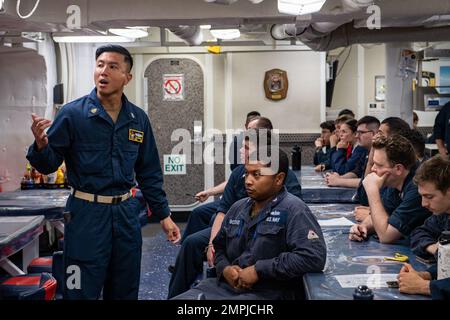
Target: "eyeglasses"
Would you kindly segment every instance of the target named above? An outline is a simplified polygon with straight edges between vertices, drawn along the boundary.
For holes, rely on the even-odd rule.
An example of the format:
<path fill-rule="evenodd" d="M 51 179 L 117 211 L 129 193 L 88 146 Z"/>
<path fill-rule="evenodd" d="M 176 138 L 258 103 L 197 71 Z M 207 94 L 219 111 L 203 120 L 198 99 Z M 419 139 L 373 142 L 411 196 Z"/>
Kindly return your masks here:
<path fill-rule="evenodd" d="M 357 129 L 356 134 L 362 135 L 366 133 L 373 133 L 373 131 L 367 130 L 369 131 L 358 130 Z"/>

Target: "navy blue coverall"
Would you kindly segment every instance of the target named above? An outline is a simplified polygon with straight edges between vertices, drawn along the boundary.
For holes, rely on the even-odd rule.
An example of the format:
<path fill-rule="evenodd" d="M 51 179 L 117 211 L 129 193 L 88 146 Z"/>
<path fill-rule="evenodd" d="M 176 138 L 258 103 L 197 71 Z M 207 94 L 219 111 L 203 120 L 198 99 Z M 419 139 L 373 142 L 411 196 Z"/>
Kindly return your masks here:
<path fill-rule="evenodd" d="M 429 245 L 436 244 L 442 232 L 446 230 L 450 230 L 450 215 L 445 213 L 442 214 L 433 215 L 426 219 L 423 225 L 415 229 L 411 234 L 410 241 L 410 245 L 414 253 L 419 256 L 427 259 L 433 257 L 426 249 Z"/>
<path fill-rule="evenodd" d="M 206 299 L 294 299 L 303 297 L 302 275 L 309 272 L 320 272 L 324 268 L 326 259 L 326 247 L 320 226 L 310 210 L 302 200 L 283 189 L 275 198 L 271 201 L 252 219 L 250 213 L 254 200 L 247 198 L 242 199 L 233 205 L 224 218 L 221 229 L 213 242 L 216 252 L 215 262 L 217 271 L 217 279 L 209 278 L 202 281 L 198 285 L 174 299 L 196 299 L 200 292 L 204 294 Z M 228 284 L 223 276 L 223 272 L 226 266 L 237 265 L 242 269 L 254 265 L 258 276 L 258 280 L 251 289 L 235 289 Z"/>
<path fill-rule="evenodd" d="M 347 148 L 340 148 L 336 149 L 332 148 L 331 155 L 331 166 L 332 170 L 336 172 L 340 175 L 347 173 L 355 169 L 357 165 L 362 166 L 364 165 L 364 159 L 368 153 L 367 149 L 363 147 L 358 145 L 352 151 L 352 153 L 349 159 L 346 159 Z M 361 169 L 357 171 L 362 171 Z"/>
<path fill-rule="evenodd" d="M 441 109 L 436 117 L 433 132 L 435 139 L 439 139 L 443 140 L 446 145 L 448 151 L 449 157 L 450 155 L 450 102 L 449 102 L 445 105 L 444 105 L 442 109 Z"/>
<path fill-rule="evenodd" d="M 324 170 L 328 170 L 332 167 L 330 161 L 332 148 L 330 146 L 326 146 L 324 147 L 319 149 L 315 151 L 313 162 L 315 166 L 322 164 L 324 165 Z"/>
<path fill-rule="evenodd" d="M 48 132 L 49 144 L 39 152 L 35 143 L 29 147 L 27 158 L 33 166 L 42 173 L 47 174 L 55 171 L 65 159 L 69 185 L 76 190 L 92 194 L 110 196 L 125 194 L 138 182 L 140 188 L 153 213 L 160 219 L 168 217 L 170 213 L 165 193 L 162 188 L 163 180 L 157 148 L 148 117 L 142 110 L 128 101 L 124 94 L 122 98 L 122 106 L 115 124 L 101 104 L 94 89 L 91 93 L 64 106 L 60 111 Z M 69 213 L 65 226 L 64 257 L 66 278 L 73 279 L 70 266 L 78 266 L 81 286 L 72 285 L 65 288 L 64 297 L 68 299 L 98 299 L 103 288 L 103 299 L 137 299 L 140 279 L 141 253 L 142 240 L 139 219 L 139 201 L 134 198 L 115 204 L 106 204 L 86 201 L 70 196 L 65 207 Z M 139 143 L 132 135 L 138 131 L 143 134 L 143 140 Z"/>
<path fill-rule="evenodd" d="M 429 258 L 433 256 L 425 250 L 430 245 L 437 243 L 442 231 L 450 230 L 450 215 L 444 212 L 443 214 L 433 215 L 427 219 L 423 225 L 415 229 L 411 234 L 411 247 L 413 252 L 417 255 L 424 258 Z M 431 267 L 427 270 L 431 275 L 433 280 L 430 283 L 430 288 L 432 299 L 442 300 L 443 299 L 450 300 L 450 278 L 437 280 L 437 264 Z"/>
<path fill-rule="evenodd" d="M 168 297 L 171 298 L 183 292 L 187 291 L 203 269 L 203 258 L 205 254 L 205 247 L 208 245 L 211 233 L 211 227 L 204 223 L 205 219 L 201 219 L 196 216 L 203 217 L 210 211 L 211 207 L 200 209 L 206 205 L 203 205 L 193 211 L 189 220 L 187 230 L 194 230 L 193 223 L 199 231 L 189 234 L 184 233 L 184 239 L 176 260 L 174 271 L 170 279 Z M 221 212 L 226 213 L 235 202 L 248 196 L 245 187 L 245 165 L 238 165 L 232 172 L 226 186 L 223 194 L 220 200 L 212 203 L 210 206 L 216 206 L 216 212 Z M 301 187 L 295 174 L 289 169 L 285 184 L 288 191 L 301 199 Z M 198 209 L 202 215 L 193 213 Z M 216 216 L 212 215 L 211 220 Z"/>

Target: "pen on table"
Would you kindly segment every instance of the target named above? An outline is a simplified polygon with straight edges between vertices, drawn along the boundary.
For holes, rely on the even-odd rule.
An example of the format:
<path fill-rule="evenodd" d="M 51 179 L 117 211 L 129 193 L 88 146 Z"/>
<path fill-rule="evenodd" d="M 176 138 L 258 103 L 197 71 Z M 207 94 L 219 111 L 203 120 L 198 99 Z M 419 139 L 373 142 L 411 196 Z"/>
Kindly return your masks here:
<path fill-rule="evenodd" d="M 351 234 L 356 235 L 360 237 L 364 237 L 363 236 L 362 234 L 358 234 L 355 232 L 353 232 L 349 230 L 344 230 L 343 229 L 342 234 Z"/>
<path fill-rule="evenodd" d="M 345 230 L 338 228 L 328 228 L 325 230 L 335 232 L 337 231 L 341 233 L 342 234 L 355 234 L 349 230 Z"/>
<path fill-rule="evenodd" d="M 184 194 L 187 196 L 191 196 L 192 197 L 197 198 L 194 194 L 188 193 Z"/>

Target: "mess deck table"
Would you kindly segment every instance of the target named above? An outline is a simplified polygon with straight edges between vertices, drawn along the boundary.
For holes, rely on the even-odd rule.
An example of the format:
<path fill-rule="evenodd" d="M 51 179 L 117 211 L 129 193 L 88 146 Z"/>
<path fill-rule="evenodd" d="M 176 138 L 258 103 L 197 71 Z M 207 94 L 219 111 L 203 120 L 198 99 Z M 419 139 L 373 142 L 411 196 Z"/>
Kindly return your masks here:
<path fill-rule="evenodd" d="M 63 215 L 67 199 L 71 191 L 67 189 L 32 189 L 30 190 L 19 190 L 11 192 L 4 192 L 0 193 L 0 217 L 19 217 L 41 215 L 53 226 L 64 234 Z"/>
<path fill-rule="evenodd" d="M 353 292 L 358 285 L 366 285 L 372 289 L 376 300 L 394 300 L 429 299 L 428 296 L 401 294 L 398 289 L 387 287 L 386 281 L 396 280 L 396 276 L 400 270 L 403 264 L 400 262 L 384 260 L 385 257 L 393 257 L 397 253 L 409 256 L 409 261 L 416 270 L 421 271 L 425 270 L 430 266 L 418 261 L 407 245 L 395 244 L 382 244 L 372 237 L 368 240 L 363 242 L 356 242 L 348 240 L 348 227 L 328 227 L 322 228 L 327 246 L 327 261 L 323 273 L 309 273 L 304 275 L 303 280 L 307 298 L 313 300 L 353 300 Z"/>
<path fill-rule="evenodd" d="M 307 203 L 355 203 L 354 196 L 356 192 L 356 188 L 334 187 L 329 187 L 325 182 L 324 177 L 324 173 L 320 172 L 315 172 L 313 166 L 302 166 L 300 171 L 293 171 L 297 178 L 302 188 L 303 200 Z"/>
<path fill-rule="evenodd" d="M 43 231 L 43 226 L 44 216 L 38 216 L 8 217 L 0 217 L 0 266 L 11 275 L 19 275 L 24 274 L 31 260 L 39 256 L 39 236 Z M 22 267 L 20 268 L 8 259 L 10 256 L 22 250 Z"/>

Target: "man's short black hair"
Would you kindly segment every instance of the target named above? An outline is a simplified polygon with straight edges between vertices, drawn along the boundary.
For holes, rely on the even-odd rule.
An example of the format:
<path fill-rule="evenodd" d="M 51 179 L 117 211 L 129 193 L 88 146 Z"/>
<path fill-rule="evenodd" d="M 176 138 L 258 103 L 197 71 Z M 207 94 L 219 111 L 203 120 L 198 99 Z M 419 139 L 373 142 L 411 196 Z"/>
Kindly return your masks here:
<path fill-rule="evenodd" d="M 247 128 L 248 124 L 255 119 L 259 118 L 260 117 L 260 113 L 256 111 L 252 111 L 248 113 L 246 117 L 245 127 Z"/>
<path fill-rule="evenodd" d="M 359 125 L 366 124 L 366 125 L 370 130 L 374 130 L 376 131 L 378 130 L 380 126 L 380 122 L 376 117 L 370 116 L 365 116 L 358 120 L 358 121 L 356 125 L 358 127 Z"/>
<path fill-rule="evenodd" d="M 248 118 L 251 117 L 261 116 L 261 114 L 257 111 L 252 111 L 248 113 L 246 117 Z"/>
<path fill-rule="evenodd" d="M 408 123 L 402 119 L 398 117 L 388 117 L 381 122 L 381 124 L 385 124 L 389 127 L 389 131 L 390 135 L 398 134 L 402 131 L 407 131 L 411 128 L 410 127 Z"/>
<path fill-rule="evenodd" d="M 349 115 L 353 118 L 355 118 L 355 114 L 349 109 L 345 109 L 341 110 L 338 114 L 338 118 L 339 117 L 343 115 Z"/>
<path fill-rule="evenodd" d="M 256 128 L 263 128 L 271 130 L 273 129 L 273 126 L 271 120 L 265 117 L 257 116 L 250 121 L 249 122 L 255 121 L 256 119 Z"/>
<path fill-rule="evenodd" d="M 133 66 L 133 60 L 131 55 L 127 49 L 119 45 L 115 45 L 109 44 L 100 47 L 96 50 L 95 59 L 96 57 L 96 61 L 100 55 L 105 52 L 115 52 L 123 55 L 124 57 L 124 61 L 129 64 L 130 67 L 128 71 L 132 71 L 131 70 Z"/>
<path fill-rule="evenodd" d="M 328 121 L 322 122 L 320 125 L 321 128 L 324 129 L 328 129 L 332 134 L 335 130 L 335 126 L 334 121 L 330 120 Z"/>
<path fill-rule="evenodd" d="M 407 130 L 401 130 L 398 134 L 408 139 L 412 145 L 416 154 L 418 158 L 423 158 L 425 155 L 425 140 L 423 136 L 419 131 L 413 129 L 409 129 Z"/>

